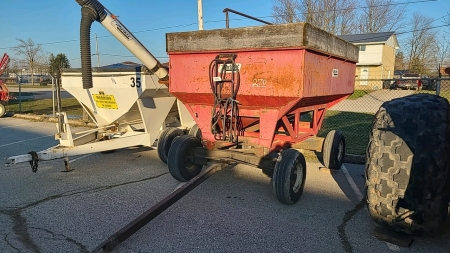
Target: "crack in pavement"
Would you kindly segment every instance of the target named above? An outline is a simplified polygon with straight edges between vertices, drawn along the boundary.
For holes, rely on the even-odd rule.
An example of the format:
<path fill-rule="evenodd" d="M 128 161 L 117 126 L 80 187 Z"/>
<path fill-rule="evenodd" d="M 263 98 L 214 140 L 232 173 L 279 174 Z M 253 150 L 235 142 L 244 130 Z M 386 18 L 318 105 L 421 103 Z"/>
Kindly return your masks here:
<path fill-rule="evenodd" d="M 52 239 L 56 240 L 60 240 L 70 242 L 76 245 L 77 245 L 80 250 L 80 252 L 86 253 L 90 252 L 89 251 L 86 246 L 72 238 L 69 237 L 62 234 L 57 234 L 47 229 L 34 227 L 28 227 L 30 228 L 43 231 L 50 234 L 54 238 L 44 238 L 47 239 L 52 240 Z M 59 237 L 58 236 L 63 238 L 56 238 L 54 237 Z"/>
<path fill-rule="evenodd" d="M 43 203 L 53 200 L 61 198 L 66 197 L 87 193 L 94 193 L 119 187 L 123 186 L 142 182 L 155 179 L 168 174 L 167 172 L 154 176 L 134 181 L 127 182 L 108 186 L 103 186 L 90 189 L 69 191 L 69 192 L 53 195 L 26 205 L 22 207 L 12 208 L 6 208 L 0 209 L 0 214 L 6 215 L 12 220 L 13 224 L 12 231 L 19 237 L 19 241 L 27 248 L 33 252 L 37 253 L 41 253 L 39 246 L 35 244 L 30 235 L 26 224 L 27 220 L 22 214 L 22 212 L 29 208 L 31 208 Z M 64 236 L 65 240 L 76 245 L 81 248 L 85 249 L 86 247 L 79 242 L 71 238 Z M 20 250 L 12 246 L 6 235 L 4 238 L 5 242 L 14 249 Z M 55 235 L 54 233 L 49 231 L 42 228 L 34 228 L 48 232 Z"/>
<path fill-rule="evenodd" d="M 352 253 L 353 252 L 353 248 L 346 234 L 345 229 L 345 228 L 347 224 L 353 217 L 359 211 L 365 206 L 365 198 L 363 198 L 353 209 L 346 212 L 342 220 L 342 222 L 338 227 L 338 234 L 340 238 L 343 249 L 348 253 Z"/>
<path fill-rule="evenodd" d="M 17 236 L 18 234 L 18 238 L 21 243 L 34 252 L 41 252 L 38 246 L 33 241 L 30 236 L 28 232 L 28 229 L 26 225 L 26 218 L 21 215 L 23 209 L 15 209 L 11 210 L 0 210 L 0 214 L 3 214 L 9 216 L 13 223 L 13 227 L 12 229 Z M 10 246 L 11 244 L 7 239 L 5 236 L 5 240 Z M 15 248 L 16 250 L 16 247 L 12 247 Z"/>
<path fill-rule="evenodd" d="M 20 249 L 15 247 L 14 246 L 8 239 L 8 237 L 10 234 L 11 233 L 7 233 L 4 238 L 4 240 L 10 247 L 10 248 L 14 249 L 19 252 L 20 252 Z"/>

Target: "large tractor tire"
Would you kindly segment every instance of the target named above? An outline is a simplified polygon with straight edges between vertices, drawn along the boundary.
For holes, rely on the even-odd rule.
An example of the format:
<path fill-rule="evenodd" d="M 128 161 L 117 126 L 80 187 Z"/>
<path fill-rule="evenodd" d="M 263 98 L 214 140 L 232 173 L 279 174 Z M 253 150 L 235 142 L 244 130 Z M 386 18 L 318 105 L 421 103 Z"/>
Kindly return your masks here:
<path fill-rule="evenodd" d="M 448 214 L 448 206 L 450 190 L 450 108 L 447 100 L 438 96 L 427 94 L 417 94 L 385 102 L 380 108 L 374 118 L 367 151 L 366 174 L 366 191 L 367 207 L 373 221 L 382 227 L 399 232 L 416 235 L 426 235 L 438 233 Z"/>

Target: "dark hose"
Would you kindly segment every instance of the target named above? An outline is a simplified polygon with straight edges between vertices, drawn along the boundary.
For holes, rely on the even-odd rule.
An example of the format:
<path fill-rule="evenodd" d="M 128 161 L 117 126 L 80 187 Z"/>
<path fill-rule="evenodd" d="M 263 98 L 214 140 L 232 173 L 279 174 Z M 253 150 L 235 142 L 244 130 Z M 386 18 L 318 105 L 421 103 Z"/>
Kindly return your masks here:
<path fill-rule="evenodd" d="M 81 11 L 82 15 L 80 26 L 80 45 L 81 59 L 82 75 L 83 89 L 89 89 L 93 87 L 92 76 L 91 54 L 90 41 L 90 32 L 92 23 L 96 20 L 100 22 L 106 19 L 107 13 L 103 5 L 96 0 L 76 0 L 82 7 Z"/>
<path fill-rule="evenodd" d="M 101 22 L 106 18 L 107 14 L 106 9 L 101 3 L 96 0 L 76 0 L 76 1 L 79 5 L 83 7 L 87 7 L 92 9 L 96 15 L 96 20 L 100 22 Z"/>

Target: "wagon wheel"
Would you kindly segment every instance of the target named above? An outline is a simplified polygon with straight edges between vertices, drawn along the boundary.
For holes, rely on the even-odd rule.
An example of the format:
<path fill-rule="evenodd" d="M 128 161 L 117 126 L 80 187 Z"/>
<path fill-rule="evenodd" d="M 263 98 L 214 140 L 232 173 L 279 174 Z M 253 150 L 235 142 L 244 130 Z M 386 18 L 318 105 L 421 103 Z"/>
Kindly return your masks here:
<path fill-rule="evenodd" d="M 174 139 L 179 136 L 184 135 L 184 131 L 180 129 L 173 127 L 169 127 L 164 130 L 161 133 L 158 139 L 157 150 L 158 155 L 161 161 L 162 161 L 167 164 L 167 159 L 169 151 L 170 148 Z"/>
<path fill-rule="evenodd" d="M 327 135 L 324 141 L 322 151 L 324 164 L 326 168 L 333 170 L 338 170 L 341 168 L 345 154 L 345 139 L 343 135 L 340 131 L 332 130 Z"/>
<path fill-rule="evenodd" d="M 184 182 L 188 181 L 196 176 L 201 172 L 202 166 L 194 163 L 194 152 L 196 147 L 203 147 L 201 142 L 198 138 L 189 135 L 185 135 L 175 139 L 170 148 L 168 155 L 168 166 L 170 174 L 176 179 L 180 181 Z"/>
<path fill-rule="evenodd" d="M 200 129 L 196 123 L 195 125 L 190 128 L 188 134 L 188 135 L 196 137 L 201 140 L 202 138 L 202 134 Z"/>
<path fill-rule="evenodd" d="M 277 198 L 281 203 L 290 205 L 296 203 L 300 198 L 302 194 L 305 182 L 306 174 L 306 164 L 304 156 L 298 151 L 294 149 L 287 149 L 282 152 L 275 165 L 272 181 L 273 190 Z"/>

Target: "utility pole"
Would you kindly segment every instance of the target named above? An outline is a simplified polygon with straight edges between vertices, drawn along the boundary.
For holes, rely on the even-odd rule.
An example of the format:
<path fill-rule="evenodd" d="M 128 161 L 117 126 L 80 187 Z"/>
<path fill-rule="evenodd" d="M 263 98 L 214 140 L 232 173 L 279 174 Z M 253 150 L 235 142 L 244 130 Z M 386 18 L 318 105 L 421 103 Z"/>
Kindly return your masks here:
<path fill-rule="evenodd" d="M 95 33 L 96 46 L 96 50 L 97 62 L 97 67 L 99 67 L 99 56 L 98 43 L 97 34 Z"/>
<path fill-rule="evenodd" d="M 199 30 L 203 30 L 203 22 L 202 7 L 202 0 L 198 0 L 198 22 Z"/>

